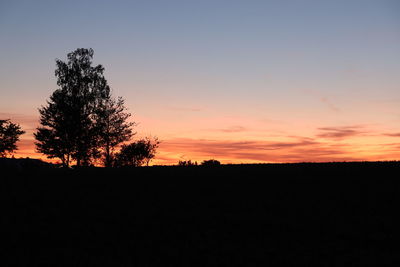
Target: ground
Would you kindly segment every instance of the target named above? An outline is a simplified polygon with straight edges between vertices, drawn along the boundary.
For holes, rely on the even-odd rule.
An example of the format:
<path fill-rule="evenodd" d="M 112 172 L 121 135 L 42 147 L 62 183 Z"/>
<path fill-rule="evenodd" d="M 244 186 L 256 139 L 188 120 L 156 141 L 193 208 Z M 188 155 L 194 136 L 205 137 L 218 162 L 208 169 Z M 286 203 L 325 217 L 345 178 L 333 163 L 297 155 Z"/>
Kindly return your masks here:
<path fill-rule="evenodd" d="M 98 265 L 121 266 L 333 266 L 398 266 L 400 262 L 400 226 L 398 218 L 400 198 L 399 162 L 385 162 L 380 163 L 289 164 L 275 165 L 226 165 L 211 167 L 152 167 L 125 169 L 104 169 L 100 168 L 73 170 L 44 168 L 10 171 L 2 174 L 1 198 L 6 207 L 2 212 L 2 235 L 9 236 L 3 239 L 7 246 L 4 266 L 94 266 Z"/>

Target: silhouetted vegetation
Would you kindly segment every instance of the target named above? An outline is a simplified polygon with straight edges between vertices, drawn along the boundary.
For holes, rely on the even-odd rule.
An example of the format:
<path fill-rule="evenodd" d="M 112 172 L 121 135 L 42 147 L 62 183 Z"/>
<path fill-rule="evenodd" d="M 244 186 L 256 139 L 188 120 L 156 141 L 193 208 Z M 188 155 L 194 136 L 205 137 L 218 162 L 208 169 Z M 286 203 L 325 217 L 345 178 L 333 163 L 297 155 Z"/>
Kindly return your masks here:
<path fill-rule="evenodd" d="M 56 60 L 57 67 L 55 73 L 59 89 L 53 92 L 48 101 L 46 106 L 42 106 L 39 110 L 40 114 L 40 122 L 42 126 L 38 128 L 35 134 L 37 150 L 45 155 L 49 158 L 59 158 L 65 166 L 69 166 L 71 160 L 76 160 L 77 166 L 84 165 L 90 165 L 93 159 L 100 156 L 98 139 L 99 131 L 99 126 L 96 122 L 96 116 L 97 110 L 106 99 L 109 94 L 110 89 L 103 74 L 104 68 L 100 65 L 92 66 L 92 59 L 94 53 L 92 49 L 78 49 L 67 55 L 68 61 L 64 62 L 60 60 Z"/>
<path fill-rule="evenodd" d="M 0 166 L 1 174 L 3 175 L 9 171 L 15 174 L 17 172 L 21 172 L 26 173 L 33 170 L 39 171 L 45 173 L 47 169 L 53 168 L 57 168 L 58 166 L 59 165 L 48 163 L 38 159 L 24 158 L 0 158 Z"/>
<path fill-rule="evenodd" d="M 16 144 L 19 139 L 20 135 L 24 134 L 26 132 L 22 130 L 21 129 L 20 125 L 13 123 L 9 120 L 0 120 L 0 157 L 5 157 L 9 154 L 12 154 L 16 149 L 17 151 L 17 146 Z"/>
<path fill-rule="evenodd" d="M 178 166 L 196 166 L 198 165 L 197 161 L 195 162 L 190 161 L 192 160 L 182 161 L 181 160 L 178 162 Z"/>
<path fill-rule="evenodd" d="M 134 134 L 131 128 L 136 124 L 128 121 L 131 114 L 126 112 L 124 101 L 121 97 L 115 99 L 112 95 L 104 75 L 104 69 L 103 65 L 91 66 L 94 53 L 93 49 L 86 49 L 80 48 L 67 55 L 68 62 L 56 60 L 57 67 L 55 73 L 59 89 L 53 92 L 46 104 L 39 109 L 41 125 L 35 134 L 37 150 L 50 158 L 59 158 L 62 162 L 63 166 L 68 167 L 74 160 L 77 167 L 84 166 L 91 166 L 100 159 L 104 166 L 111 168 L 114 164 L 140 166 L 149 163 L 154 157 L 159 143 L 156 139 L 153 143 L 148 138 L 139 140 L 128 147 L 124 145 L 123 150 L 119 154 L 119 159 L 115 159 L 115 151 L 120 144 L 130 140 Z"/>
<path fill-rule="evenodd" d="M 201 165 L 206 166 L 218 166 L 222 164 L 219 161 L 214 159 L 209 159 L 211 160 L 204 160 L 201 164 Z"/>
<path fill-rule="evenodd" d="M 129 141 L 133 134 L 132 129 L 135 123 L 126 121 L 132 115 L 125 112 L 126 109 L 124 105 L 124 101 L 121 97 L 116 100 L 111 97 L 112 96 L 107 96 L 106 100 L 102 102 L 96 112 L 97 116 L 97 124 L 99 127 L 99 141 L 102 147 L 103 160 L 104 166 L 109 167 L 113 166 L 114 157 L 114 153 L 117 146 L 125 141 Z"/>
<path fill-rule="evenodd" d="M 124 166 L 137 166 L 148 165 L 155 156 L 156 150 L 160 143 L 156 137 L 153 141 L 147 137 L 131 143 L 130 144 L 122 145 L 120 152 L 116 154 L 115 162 L 115 166 L 119 167 Z"/>

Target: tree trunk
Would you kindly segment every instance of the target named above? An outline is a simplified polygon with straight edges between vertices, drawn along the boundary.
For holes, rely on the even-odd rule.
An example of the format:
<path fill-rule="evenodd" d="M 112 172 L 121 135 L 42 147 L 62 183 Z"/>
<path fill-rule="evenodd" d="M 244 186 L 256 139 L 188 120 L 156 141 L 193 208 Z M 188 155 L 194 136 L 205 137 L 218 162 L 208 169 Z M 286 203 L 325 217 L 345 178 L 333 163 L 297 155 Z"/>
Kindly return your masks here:
<path fill-rule="evenodd" d="M 105 153 L 106 151 L 105 167 L 111 167 L 111 163 L 110 150 L 110 146 L 108 142 L 106 145 Z"/>

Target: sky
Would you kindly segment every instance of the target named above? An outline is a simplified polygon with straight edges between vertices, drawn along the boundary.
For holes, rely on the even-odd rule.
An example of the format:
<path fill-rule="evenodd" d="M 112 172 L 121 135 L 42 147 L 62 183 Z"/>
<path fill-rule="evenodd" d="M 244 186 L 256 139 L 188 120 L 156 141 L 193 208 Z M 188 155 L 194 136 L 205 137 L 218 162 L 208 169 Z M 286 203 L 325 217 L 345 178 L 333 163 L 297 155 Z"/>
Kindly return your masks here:
<path fill-rule="evenodd" d="M 115 96 L 123 96 L 134 121 L 138 123 L 136 138 L 155 135 L 162 141 L 154 164 L 175 164 L 180 160 L 200 161 L 213 158 L 223 163 L 391 160 L 400 160 L 400 0 L 344 0 L 292 1 L 286 0 L 266 1 L 249 0 L 155 1 L 83 1 L 39 1 L 0 0 L 0 119 L 9 119 L 20 124 L 27 133 L 22 136 L 15 157 L 46 158 L 35 151 L 33 133 L 38 125 L 38 109 L 57 87 L 54 73 L 56 59 L 66 60 L 66 54 L 78 48 L 94 48 L 94 64 L 103 64 L 106 76 Z"/>

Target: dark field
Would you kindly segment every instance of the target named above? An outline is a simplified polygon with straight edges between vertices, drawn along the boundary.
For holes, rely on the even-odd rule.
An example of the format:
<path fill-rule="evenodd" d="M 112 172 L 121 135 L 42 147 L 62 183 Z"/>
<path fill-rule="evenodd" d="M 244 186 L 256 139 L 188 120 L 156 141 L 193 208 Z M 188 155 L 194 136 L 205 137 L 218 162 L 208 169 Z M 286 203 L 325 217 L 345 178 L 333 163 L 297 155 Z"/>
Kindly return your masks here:
<path fill-rule="evenodd" d="M 4 208 L 1 213 L 2 235 L 6 246 L 3 266 L 93 266 L 97 265 L 120 266 L 272 266 L 280 265 L 299 266 L 400 266 L 400 225 L 397 217 L 400 212 L 400 163 L 396 162 L 380 163 L 293 164 L 289 165 L 240 165 L 213 167 L 156 167 L 112 170 L 100 169 L 63 170 L 59 169 L 34 169 L 3 174 L 1 180 L 1 195 Z"/>

